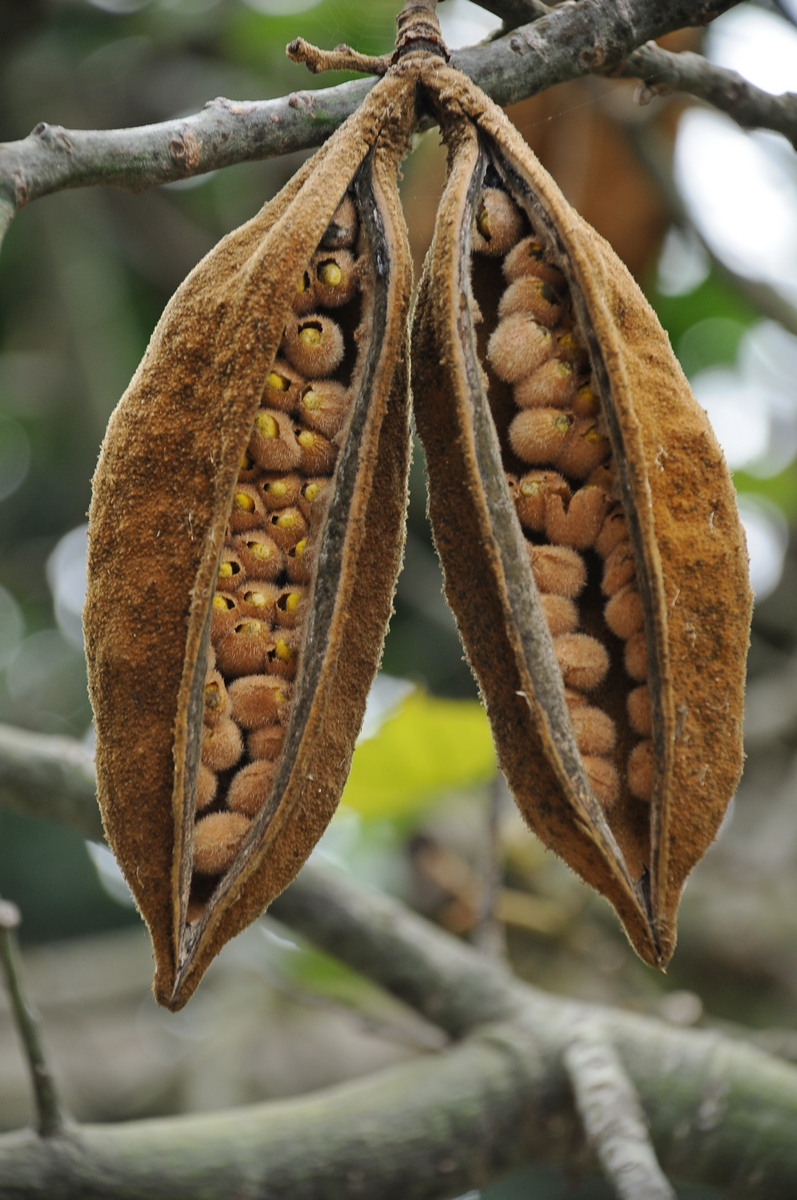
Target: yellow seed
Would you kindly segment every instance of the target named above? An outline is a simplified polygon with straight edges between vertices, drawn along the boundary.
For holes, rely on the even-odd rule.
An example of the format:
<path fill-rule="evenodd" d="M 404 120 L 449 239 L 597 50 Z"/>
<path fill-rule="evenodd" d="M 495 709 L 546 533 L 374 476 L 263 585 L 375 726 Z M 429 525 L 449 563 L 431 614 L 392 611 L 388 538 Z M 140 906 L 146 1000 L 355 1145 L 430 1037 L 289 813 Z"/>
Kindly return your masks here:
<path fill-rule="evenodd" d="M 322 336 L 322 331 L 313 325 L 307 325 L 301 329 L 298 336 L 303 345 L 307 347 L 315 347 L 321 344 Z"/>
<path fill-rule="evenodd" d="M 307 544 L 307 538 L 300 540 L 293 549 L 292 554 L 294 558 L 301 558 L 304 554 Z"/>
<path fill-rule="evenodd" d="M 252 469 L 253 461 L 245 452 L 241 458 L 239 468 L 242 471 L 248 471 Z"/>
<path fill-rule="evenodd" d="M 249 604 L 255 607 L 266 607 L 268 603 L 268 598 L 264 593 L 257 591 L 247 591 L 244 595 L 244 600 Z"/>
<path fill-rule="evenodd" d="M 288 594 L 284 607 L 287 612 L 293 612 L 297 609 L 301 599 L 301 594 L 298 592 L 293 592 Z"/>
<path fill-rule="evenodd" d="M 290 663 L 295 655 L 295 650 L 289 646 L 283 639 L 279 639 L 275 646 L 275 653 L 280 660 L 286 663 Z"/>
<path fill-rule="evenodd" d="M 304 394 L 301 403 L 308 411 L 313 412 L 319 409 L 322 405 L 323 401 L 321 396 L 316 392 L 311 389 Z"/>
<path fill-rule="evenodd" d="M 266 485 L 265 489 L 272 498 L 281 498 L 288 494 L 288 486 L 284 480 L 275 480 L 270 482 Z"/>
<path fill-rule="evenodd" d="M 251 552 L 252 556 L 262 561 L 267 561 L 272 557 L 273 549 L 271 545 L 267 543 L 253 541 L 247 543 L 247 549 Z"/>
<path fill-rule="evenodd" d="M 231 605 L 224 596 L 219 595 L 215 595 L 212 604 L 213 608 L 220 610 L 227 611 Z"/>
<path fill-rule="evenodd" d="M 218 575 L 219 579 L 224 579 L 231 578 L 233 573 L 232 563 L 224 562 L 219 567 Z"/>
<path fill-rule="evenodd" d="M 257 431 L 262 437 L 274 439 L 279 437 L 279 427 L 276 421 L 272 415 L 266 412 L 258 412 L 255 418 L 254 424 Z"/>
<path fill-rule="evenodd" d="M 315 483 L 311 483 L 304 488 L 303 493 L 304 498 L 310 503 L 314 502 L 320 491 L 319 485 Z"/>
<path fill-rule="evenodd" d="M 254 511 L 255 505 L 253 498 L 246 493 L 240 492 L 235 494 L 234 499 L 234 506 L 238 509 L 250 513 Z"/>
<path fill-rule="evenodd" d="M 289 379 L 275 372 L 270 372 L 266 381 L 267 386 L 272 390 L 284 392 L 290 389 L 291 383 Z"/>
<path fill-rule="evenodd" d="M 332 261 L 321 264 L 318 270 L 318 279 L 325 285 L 331 287 L 336 287 L 341 284 L 343 277 L 342 271 L 336 262 Z"/>
<path fill-rule="evenodd" d="M 311 449 L 316 443 L 316 437 L 310 430 L 305 430 L 298 434 L 297 440 L 301 446 L 307 449 Z"/>

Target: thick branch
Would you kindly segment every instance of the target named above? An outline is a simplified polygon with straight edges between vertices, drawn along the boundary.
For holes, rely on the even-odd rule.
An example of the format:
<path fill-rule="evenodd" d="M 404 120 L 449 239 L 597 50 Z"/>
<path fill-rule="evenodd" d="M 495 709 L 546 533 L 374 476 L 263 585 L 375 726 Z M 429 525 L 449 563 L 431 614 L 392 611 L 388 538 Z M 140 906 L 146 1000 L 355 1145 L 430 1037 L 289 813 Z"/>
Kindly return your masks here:
<path fill-rule="evenodd" d="M 668 95 L 676 91 L 688 93 L 704 100 L 724 112 L 745 129 L 765 128 L 783 134 L 797 150 L 797 94 L 788 92 L 781 95 L 774 95 L 752 85 L 737 72 L 714 65 L 701 56 L 692 52 L 672 53 L 650 43 L 630 54 L 617 75 L 642 79 L 650 94 Z"/>
<path fill-rule="evenodd" d="M 31 200 L 66 188 L 107 184 L 136 191 L 242 162 L 267 158 L 320 145 L 364 99 L 374 80 L 366 79 L 312 92 L 300 91 L 276 100 L 245 102 L 216 99 L 196 115 L 132 129 L 101 131 L 68 130 L 40 123 L 28 137 L 0 148 L 0 234 L 11 213 Z M 704 23 L 739 0 L 627 0 L 620 6 L 612 0 L 578 0 L 553 9 L 549 14 L 486 46 L 469 49 L 456 54 L 452 61 L 501 105 L 517 102 L 557 83 L 595 71 L 604 71 L 618 66 L 638 45 L 679 27 Z"/>

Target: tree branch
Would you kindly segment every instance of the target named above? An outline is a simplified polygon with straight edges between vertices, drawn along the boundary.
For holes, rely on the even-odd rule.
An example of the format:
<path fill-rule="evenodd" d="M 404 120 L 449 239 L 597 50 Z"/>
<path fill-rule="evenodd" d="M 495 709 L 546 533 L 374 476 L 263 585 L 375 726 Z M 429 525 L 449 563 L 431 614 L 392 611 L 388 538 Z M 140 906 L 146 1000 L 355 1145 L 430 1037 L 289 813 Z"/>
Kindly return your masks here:
<path fill-rule="evenodd" d="M 359 105 L 375 81 L 364 79 L 312 92 L 302 91 L 271 101 L 236 102 L 221 98 L 209 102 L 201 112 L 188 117 L 136 128 L 104 131 L 69 130 L 40 122 L 27 138 L 0 147 L 0 235 L 13 213 L 33 199 L 67 188 L 107 184 L 135 191 L 233 165 L 319 146 Z M 515 103 L 557 83 L 589 73 L 617 68 L 640 44 L 683 26 L 704 24 L 739 0 L 627 0 L 620 6 L 612 0 L 578 0 L 552 9 L 549 14 L 490 44 L 461 51 L 452 60 L 500 105 Z"/>
<path fill-rule="evenodd" d="M 649 42 L 632 53 L 615 73 L 620 76 L 638 78 L 644 82 L 642 101 L 656 95 L 668 95 L 676 91 L 688 93 L 706 101 L 729 116 L 744 129 L 764 128 L 782 134 L 797 150 L 797 94 L 788 92 L 780 95 L 773 95 L 751 84 L 735 71 L 714 65 L 700 55 L 692 52 L 672 53 Z"/>
<path fill-rule="evenodd" d="M 651 1137 L 663 1168 L 676 1178 L 715 1184 L 749 1200 L 790 1200 L 797 1189 L 797 1146 L 792 1135 L 797 1113 L 797 1070 L 747 1046 L 710 1033 L 675 1029 L 650 1019 L 549 996 L 517 981 L 501 966 L 384 896 L 368 892 L 348 878 L 309 864 L 271 910 L 285 923 L 434 1020 L 463 1042 L 440 1054 L 312 1096 L 220 1114 L 72 1130 L 45 1143 L 28 1133 L 0 1136 L 0 1200 L 45 1195 L 51 1200 L 111 1200 L 145 1195 L 151 1200 L 182 1195 L 208 1200 L 240 1194 L 272 1200 L 313 1200 L 336 1189 L 376 1200 L 435 1200 L 481 1185 L 528 1161 L 570 1162 L 582 1136 L 564 1061 L 575 1031 L 597 1021 L 627 1069 L 651 1126 Z M 28 786 L 37 815 L 44 815 L 45 780 L 54 778 L 54 762 L 64 754 L 63 779 L 72 792 L 69 805 L 49 804 L 51 814 L 85 831 L 97 829 L 96 805 L 88 783 L 85 748 L 67 739 L 23 734 L 24 749 L 13 749 L 8 731 L 0 730 L 0 804 L 24 810 Z"/>

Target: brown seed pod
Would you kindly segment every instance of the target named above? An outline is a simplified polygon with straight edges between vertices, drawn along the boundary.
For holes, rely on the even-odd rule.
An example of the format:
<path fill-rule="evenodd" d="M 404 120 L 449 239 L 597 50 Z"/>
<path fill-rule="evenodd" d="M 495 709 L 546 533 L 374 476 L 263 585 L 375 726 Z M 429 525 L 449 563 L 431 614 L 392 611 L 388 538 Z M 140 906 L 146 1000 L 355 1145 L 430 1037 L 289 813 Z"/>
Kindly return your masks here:
<path fill-rule="evenodd" d="M 92 700 L 96 714 L 98 791 L 106 832 L 152 935 L 156 962 L 155 997 L 173 1010 L 185 1004 L 220 946 L 257 916 L 292 879 L 325 828 L 339 800 L 381 650 L 402 550 L 409 447 L 406 328 L 411 281 L 410 255 L 396 188 L 397 169 L 415 118 L 417 66 L 405 59 L 377 84 L 360 109 L 253 220 L 224 239 L 195 269 L 168 305 L 133 381 L 112 417 L 96 473 L 90 519 L 89 587 L 85 623 Z M 215 665 L 232 697 L 253 674 L 265 674 L 292 697 L 269 738 L 253 728 L 232 763 L 232 749 L 206 765 L 217 778 L 212 811 L 196 820 L 198 804 L 209 804 L 214 781 L 201 771 L 203 690 L 215 647 Z M 215 593 L 220 560 L 227 551 L 236 553 L 251 591 L 273 583 L 281 594 L 301 575 L 306 616 L 289 629 L 243 614 L 234 593 Z M 311 379 L 345 383 L 348 403 L 333 444 L 314 431 L 316 459 L 306 449 L 276 462 L 266 444 L 282 440 L 290 447 L 302 392 Z M 311 265 L 341 249 L 356 266 L 357 296 L 329 312 L 314 288 L 314 310 L 298 316 L 292 308 L 297 285 Z M 261 761 L 262 803 L 253 817 L 229 808 L 231 781 Z M 307 533 L 285 551 L 275 543 L 271 518 L 295 510 Z M 320 475 L 326 476 L 325 500 L 318 507 L 294 495 Z M 157 608 L 145 602 L 155 578 L 163 580 Z M 221 727 L 241 731 L 229 718 L 211 731 L 215 751 Z M 350 612 L 358 612 L 356 639 L 347 635 Z M 257 439 L 251 434 L 259 413 L 268 418 Z M 287 490 L 265 490 L 282 473 Z"/>
<path fill-rule="evenodd" d="M 430 512 L 449 599 L 490 716 L 501 765 L 526 819 L 543 841 L 614 904 L 639 955 L 652 965 L 665 965 L 674 948 L 676 908 L 685 879 L 714 837 L 740 773 L 743 680 L 750 614 L 745 548 L 729 474 L 706 417 L 692 397 L 665 335 L 634 281 L 604 241 L 575 213 L 499 109 L 461 74 L 438 63 L 422 73 L 427 103 L 435 111 L 449 147 L 449 172 L 416 306 L 413 333 L 413 390 L 417 428 L 426 452 Z M 568 546 L 545 546 L 538 530 L 524 531 L 516 513 L 517 487 L 508 488 L 505 478 L 523 476 L 523 463 L 562 474 L 574 493 L 585 478 L 618 506 L 593 525 L 584 559 Z M 486 191 L 503 191 L 521 217 L 521 236 L 506 257 L 503 279 L 471 233 Z M 589 377 L 590 392 L 557 409 L 557 399 L 519 411 L 512 391 L 553 357 Z M 541 276 L 532 263 L 547 263 L 563 281 L 555 296 L 559 324 L 548 330 L 526 312 L 507 313 L 506 288 Z M 550 637 L 539 591 L 553 592 L 576 603 L 584 632 Z M 606 600 L 600 588 L 604 559 L 624 540 L 632 546 L 636 577 Z M 643 682 L 649 689 L 652 736 L 642 742 L 629 723 L 627 696 Z M 568 588 L 552 552 L 574 554 Z M 562 417 L 566 425 L 560 442 L 553 436 Z"/>

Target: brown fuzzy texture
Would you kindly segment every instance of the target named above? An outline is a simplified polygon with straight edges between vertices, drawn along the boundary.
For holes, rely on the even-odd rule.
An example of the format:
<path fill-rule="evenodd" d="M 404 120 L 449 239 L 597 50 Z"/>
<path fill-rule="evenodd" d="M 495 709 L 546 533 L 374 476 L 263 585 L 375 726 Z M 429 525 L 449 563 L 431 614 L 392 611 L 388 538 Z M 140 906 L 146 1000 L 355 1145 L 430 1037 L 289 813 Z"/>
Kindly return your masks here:
<path fill-rule="evenodd" d="M 226 237 L 195 269 L 169 302 L 144 358 L 111 419 L 96 473 L 90 516 L 89 588 L 84 619 L 92 701 L 96 716 L 98 792 L 106 833 L 151 932 L 156 962 L 155 995 L 160 1002 L 176 1010 L 188 1000 L 210 961 L 228 939 L 254 920 L 295 875 L 335 811 L 348 769 L 369 686 L 378 665 L 402 551 L 409 447 L 405 334 L 411 278 L 410 258 L 394 180 L 414 114 L 415 75 L 402 64 L 376 86 L 360 109 L 253 220 Z M 293 722 L 268 812 L 257 820 L 241 854 L 190 933 L 186 928 L 202 696 L 207 657 L 207 626 L 224 532 L 252 424 L 304 264 L 309 263 L 345 191 L 370 152 L 365 178 L 384 229 L 388 280 L 380 283 L 373 266 L 369 287 L 386 290 L 385 310 L 372 334 L 370 395 L 361 405 L 355 458 L 341 447 L 337 479 L 349 461 L 346 512 L 327 517 L 316 556 L 330 560 L 333 583 L 320 573 L 313 594 L 325 614 L 296 683 Z M 346 640 L 348 615 L 358 612 L 357 638 Z M 146 601 L 157 579 L 160 602 L 156 609 Z"/>
<path fill-rule="evenodd" d="M 502 767 L 524 815 L 542 840 L 614 904 L 638 953 L 651 965 L 664 966 L 674 950 L 676 909 L 686 876 L 711 843 L 740 776 L 743 685 L 751 606 L 745 545 L 729 474 L 705 415 L 696 404 L 662 329 L 634 281 L 606 243 L 572 209 L 499 109 L 461 74 L 438 63 L 425 69 L 423 81 L 449 146 L 449 175 L 421 285 L 413 333 L 413 387 L 417 426 L 427 455 L 432 523 L 444 568 L 447 594 L 488 709 Z M 648 648 L 648 674 L 653 704 L 655 773 L 649 821 L 620 795 L 606 820 L 586 781 L 539 606 L 486 397 L 487 381 L 477 357 L 477 333 L 471 314 L 467 242 L 484 161 L 482 145 L 505 172 L 514 200 L 547 229 L 590 337 L 590 358 L 600 377 L 609 434 L 633 541 Z M 488 356 L 498 378 L 515 383 L 521 368 L 498 360 L 495 332 Z M 640 862 L 648 864 L 647 886 L 637 884 Z M 506 346 L 521 361 L 520 347 Z"/>

